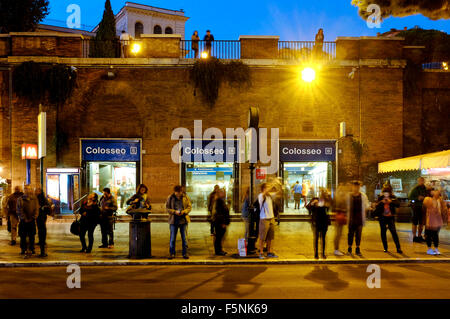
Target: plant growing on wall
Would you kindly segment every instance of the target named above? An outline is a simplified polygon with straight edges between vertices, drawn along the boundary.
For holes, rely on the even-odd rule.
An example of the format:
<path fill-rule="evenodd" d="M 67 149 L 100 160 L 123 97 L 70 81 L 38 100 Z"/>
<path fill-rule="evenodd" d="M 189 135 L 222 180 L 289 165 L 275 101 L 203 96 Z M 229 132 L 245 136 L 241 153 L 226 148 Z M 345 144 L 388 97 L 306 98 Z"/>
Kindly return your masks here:
<path fill-rule="evenodd" d="M 32 101 L 39 102 L 43 100 L 45 96 L 45 87 L 44 82 L 45 76 L 45 72 L 42 64 L 29 61 L 30 62 L 25 62 L 16 67 L 13 72 L 13 86 L 15 94 L 19 97 L 27 98 Z"/>
<path fill-rule="evenodd" d="M 212 57 L 210 58 L 196 61 L 190 73 L 190 78 L 195 88 L 200 90 L 205 101 L 210 107 L 214 106 L 219 94 L 220 86 L 224 80 L 231 86 L 251 85 L 251 80 L 249 67 L 240 61 L 233 61 L 229 63 L 223 63 L 217 58 Z"/>

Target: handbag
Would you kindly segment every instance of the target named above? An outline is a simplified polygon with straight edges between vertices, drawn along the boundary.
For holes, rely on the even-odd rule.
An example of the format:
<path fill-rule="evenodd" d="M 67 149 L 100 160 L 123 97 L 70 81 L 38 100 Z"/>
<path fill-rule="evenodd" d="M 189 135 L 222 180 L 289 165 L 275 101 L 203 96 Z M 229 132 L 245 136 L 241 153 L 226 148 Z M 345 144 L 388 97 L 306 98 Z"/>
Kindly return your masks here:
<path fill-rule="evenodd" d="M 335 216 L 336 223 L 339 225 L 345 225 L 347 222 L 347 217 L 345 213 L 343 212 L 337 212 Z"/>
<path fill-rule="evenodd" d="M 70 232 L 74 235 L 79 236 L 80 234 L 80 220 L 79 222 L 77 215 L 76 218 L 73 222 L 70 227 Z"/>

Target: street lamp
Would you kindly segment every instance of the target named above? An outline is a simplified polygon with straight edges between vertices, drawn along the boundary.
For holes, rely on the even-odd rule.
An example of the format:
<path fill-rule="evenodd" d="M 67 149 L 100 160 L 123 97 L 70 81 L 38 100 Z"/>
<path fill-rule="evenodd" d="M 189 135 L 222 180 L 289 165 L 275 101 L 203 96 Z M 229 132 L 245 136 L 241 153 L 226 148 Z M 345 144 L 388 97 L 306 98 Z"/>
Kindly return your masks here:
<path fill-rule="evenodd" d="M 142 47 L 140 43 L 134 42 L 136 43 L 133 43 L 131 50 L 131 52 L 135 55 L 136 55 L 141 51 Z"/>
<path fill-rule="evenodd" d="M 316 76 L 316 72 L 313 68 L 309 67 L 305 67 L 301 72 L 301 76 L 302 80 L 309 83 L 315 80 Z"/>
<path fill-rule="evenodd" d="M 205 51 L 201 53 L 201 58 L 203 59 L 207 59 L 208 57 L 208 53 Z"/>

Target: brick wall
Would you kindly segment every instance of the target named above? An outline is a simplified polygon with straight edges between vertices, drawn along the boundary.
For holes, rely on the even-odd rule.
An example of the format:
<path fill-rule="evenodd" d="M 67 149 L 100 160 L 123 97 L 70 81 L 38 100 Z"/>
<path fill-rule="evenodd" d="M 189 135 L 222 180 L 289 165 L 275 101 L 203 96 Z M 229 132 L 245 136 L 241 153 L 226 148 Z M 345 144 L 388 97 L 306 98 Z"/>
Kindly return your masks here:
<path fill-rule="evenodd" d="M 67 35 L 53 34 L 46 35 L 42 33 L 36 33 L 41 35 L 37 36 L 33 33 L 29 34 L 25 33 L 11 33 L 12 49 L 12 55 L 17 56 L 47 56 L 70 57 L 82 57 L 82 36 Z"/>
<path fill-rule="evenodd" d="M 169 68 L 153 67 L 142 69 L 115 69 L 117 76 L 114 80 L 105 80 L 104 75 L 108 69 L 79 68 L 78 87 L 70 100 L 59 115 L 63 127 L 69 137 L 62 153 L 61 164 L 66 167 L 80 167 L 79 137 L 92 137 L 143 138 L 143 182 L 150 185 L 153 202 L 163 202 L 174 184 L 179 183 L 179 166 L 171 161 L 170 152 L 175 142 L 170 139 L 173 128 L 185 127 L 193 131 L 194 120 L 203 119 L 203 128 L 218 127 L 225 133 L 226 128 L 246 127 L 248 106 L 259 106 L 261 113 L 260 127 L 279 128 L 281 139 L 337 139 L 339 135 L 339 122 L 346 122 L 348 131 L 359 139 L 359 106 L 358 91 L 361 91 L 362 136 L 368 147 L 367 155 L 363 158 L 364 164 L 402 157 L 402 100 L 401 69 L 373 68 L 362 70 L 361 80 L 348 78 L 351 67 L 324 68 L 318 76 L 316 83 L 310 87 L 299 81 L 298 69 L 294 67 L 251 68 L 253 86 L 249 88 L 232 88 L 225 84 L 221 87 L 219 99 L 213 109 L 204 104 L 199 90 L 194 97 L 194 89 L 189 80 L 188 68 Z M 36 142 L 38 107 L 14 100 L 13 132 L 14 182 L 18 183 L 25 178 L 25 165 L 19 156 L 20 144 L 24 142 Z M 48 134 L 49 156 L 46 160 L 46 167 L 53 167 L 57 165 L 52 142 L 56 117 L 54 109 L 49 106 L 44 106 L 48 111 Z M 354 165 L 351 148 L 343 143 L 341 147 L 344 156 L 340 156 L 340 165 Z M 385 127 L 390 137 L 387 147 L 381 133 Z M 38 167 L 34 166 L 33 176 L 39 176 Z M 243 178 L 243 188 L 249 179 Z M 244 176 L 248 172 L 243 168 Z"/>

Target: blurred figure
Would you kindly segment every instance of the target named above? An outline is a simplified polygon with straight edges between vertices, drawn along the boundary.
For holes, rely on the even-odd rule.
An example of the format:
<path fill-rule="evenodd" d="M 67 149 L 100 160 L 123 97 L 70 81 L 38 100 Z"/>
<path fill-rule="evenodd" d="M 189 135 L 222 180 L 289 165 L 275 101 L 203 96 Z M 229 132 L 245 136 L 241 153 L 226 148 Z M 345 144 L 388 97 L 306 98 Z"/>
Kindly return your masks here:
<path fill-rule="evenodd" d="M 191 38 L 192 44 L 192 49 L 194 52 L 194 58 L 197 59 L 199 58 L 199 42 L 200 38 L 199 37 L 197 29 L 193 34 Z"/>
<path fill-rule="evenodd" d="M 230 224 L 230 218 L 229 209 L 225 201 L 226 193 L 224 189 L 219 189 L 216 193 L 215 197 L 214 206 L 214 213 L 212 217 L 212 224 L 214 227 L 215 238 L 214 241 L 215 254 L 219 256 L 225 256 L 228 252 L 223 251 L 222 244 L 223 246 L 223 241 L 226 231 L 227 226 Z"/>
<path fill-rule="evenodd" d="M 422 176 L 417 179 L 418 183 L 410 192 L 408 198 L 410 200 L 410 204 L 412 209 L 412 226 L 413 242 L 417 242 L 419 243 L 425 241 L 422 236 L 424 215 L 423 214 L 423 201 L 427 194 L 427 190 L 425 184 L 425 180 Z"/>
<path fill-rule="evenodd" d="M 393 193 L 392 187 L 389 185 L 385 185 L 379 197 L 376 205 L 375 214 L 378 218 L 380 226 L 381 235 L 382 243 L 384 248 L 384 252 L 388 252 L 388 246 L 386 234 L 388 228 L 390 231 L 393 239 L 399 254 L 402 254 L 400 243 L 397 232 L 396 233 L 395 220 L 396 208 L 400 207 L 400 203 L 397 198 Z"/>
<path fill-rule="evenodd" d="M 309 193 L 310 189 L 309 185 L 309 181 L 302 181 L 301 198 L 302 198 L 304 203 L 303 206 L 306 207 L 307 201 L 307 196 Z"/>
<path fill-rule="evenodd" d="M 250 206 L 250 200 L 249 196 L 250 190 L 248 186 L 244 192 L 244 196 L 242 201 L 241 214 L 242 219 L 244 222 L 245 230 L 245 234 L 244 239 L 245 237 L 246 242 L 248 242 L 249 229 L 250 225 L 250 220 L 249 222 L 250 214 L 249 210 Z"/>
<path fill-rule="evenodd" d="M 24 193 L 22 197 L 18 198 L 17 203 L 17 214 L 20 220 L 19 225 L 19 231 L 21 251 L 21 255 L 25 255 L 29 256 L 35 253 L 35 247 L 34 247 L 36 231 L 36 220 L 39 214 L 39 204 L 34 194 L 31 185 L 26 185 L 24 189 Z"/>
<path fill-rule="evenodd" d="M 214 226 L 212 222 L 213 215 L 214 211 L 215 203 L 214 203 L 216 196 L 217 191 L 220 189 L 219 185 L 215 185 L 213 190 L 209 195 L 207 199 L 207 207 L 208 215 L 207 219 L 210 224 L 210 232 L 211 236 L 214 236 Z"/>
<path fill-rule="evenodd" d="M 271 191 L 270 185 L 267 183 L 263 183 L 261 186 L 261 192 L 258 196 L 258 200 L 260 207 L 259 237 L 259 258 L 264 260 L 264 244 L 268 245 L 267 246 L 267 258 L 278 258 L 273 251 L 273 244 L 275 228 L 275 222 L 274 207 L 273 200 L 269 192 Z"/>
<path fill-rule="evenodd" d="M 122 30 L 122 32 L 120 36 L 120 39 L 122 50 L 122 58 L 128 58 L 129 52 L 129 48 L 131 37 L 125 30 Z"/>
<path fill-rule="evenodd" d="M 288 208 L 289 208 L 288 204 L 290 199 L 290 187 L 288 182 L 287 180 L 284 184 L 283 189 L 284 197 L 285 207 Z"/>
<path fill-rule="evenodd" d="M 426 197 L 423 202 L 423 205 L 426 210 L 426 218 L 425 229 L 427 248 L 428 246 L 427 254 L 432 255 L 441 255 L 438 249 L 439 243 L 439 232 L 442 226 L 446 225 L 448 221 L 448 211 L 445 202 L 442 200 L 440 191 L 436 189 L 432 191 L 432 197 Z M 434 247 L 434 250 L 431 248 L 433 243 Z"/>
<path fill-rule="evenodd" d="M 19 219 L 17 213 L 17 202 L 19 198 L 23 196 L 23 192 L 21 190 L 20 186 L 16 186 L 13 193 L 7 197 L 6 202 L 6 207 L 7 217 L 10 223 L 11 237 L 10 245 L 16 245 L 17 229 L 19 221 Z"/>
<path fill-rule="evenodd" d="M 353 241 L 355 238 L 356 248 L 355 252 L 357 255 L 361 255 L 360 249 L 360 245 L 362 233 L 362 229 L 365 223 L 366 214 L 366 210 L 370 208 L 370 204 L 366 195 L 360 191 L 361 185 L 360 181 L 352 181 L 352 191 L 349 195 L 347 199 L 348 232 L 348 253 L 351 254 L 352 250 Z"/>
<path fill-rule="evenodd" d="M 277 221 L 277 225 L 281 224 L 280 223 L 280 215 L 282 208 L 282 193 L 281 184 L 276 183 L 271 187 L 270 196 L 271 196 L 273 201 L 273 205 L 274 217 L 275 217 Z"/>
<path fill-rule="evenodd" d="M 339 246 L 342 235 L 344 225 L 348 224 L 347 223 L 347 217 L 346 212 L 347 198 L 350 192 L 350 184 L 341 184 L 337 187 L 336 196 L 335 209 L 336 213 L 335 218 L 335 226 L 334 249 L 334 255 L 339 256 L 344 256 L 344 254 L 339 250 Z"/>
<path fill-rule="evenodd" d="M 296 181 L 292 190 L 292 191 L 294 195 L 294 209 L 300 209 L 300 203 L 302 196 L 302 185 L 298 183 L 300 182 L 298 181 Z"/>
<path fill-rule="evenodd" d="M 313 50 L 314 58 L 320 58 L 322 54 L 323 50 L 324 37 L 324 33 L 322 28 L 321 27 L 318 31 L 318 32 L 315 37 L 315 42 Z"/>
<path fill-rule="evenodd" d="M 81 216 L 80 221 L 80 240 L 82 247 L 81 252 L 91 253 L 93 247 L 94 241 L 94 232 L 96 227 L 99 222 L 101 212 L 98 203 L 98 196 L 95 192 L 88 195 L 87 200 L 83 202 L 79 211 Z M 88 236 L 88 246 L 86 246 L 85 237 L 87 232 Z"/>
<path fill-rule="evenodd" d="M 326 235 L 330 221 L 328 214 L 328 212 L 331 206 L 331 197 L 326 189 L 321 189 L 319 197 L 314 197 L 307 206 L 308 211 L 310 211 L 311 215 L 311 220 L 314 236 L 314 255 L 317 260 L 319 257 L 319 248 L 318 250 L 319 238 L 320 238 L 322 245 L 322 258 L 326 260 L 326 255 L 325 251 L 326 245 Z"/>
<path fill-rule="evenodd" d="M 37 219 L 37 226 L 39 243 L 41 254 L 40 252 L 40 257 L 47 257 L 46 248 L 46 239 L 47 231 L 46 226 L 47 216 L 52 214 L 52 206 L 53 206 L 51 202 L 41 188 L 37 186 L 35 195 L 36 194 L 39 206 L 39 213 Z"/>
<path fill-rule="evenodd" d="M 205 47 L 206 51 L 208 54 L 208 58 L 212 56 L 212 51 L 211 49 L 212 45 L 213 40 L 214 42 L 214 37 L 211 33 L 210 30 L 207 30 L 203 40 L 205 41 Z"/>
<path fill-rule="evenodd" d="M 120 208 L 122 209 L 124 206 L 126 194 L 127 192 L 126 183 L 123 181 L 120 185 L 118 189 L 117 197 L 120 197 Z"/>
<path fill-rule="evenodd" d="M 126 203 L 131 206 L 131 209 L 138 209 L 151 210 L 151 206 L 150 201 L 148 194 L 148 189 L 146 185 L 142 184 L 140 184 L 137 188 L 136 194 L 135 194 L 130 198 L 128 199 Z"/>
<path fill-rule="evenodd" d="M 178 230 L 180 230 L 180 234 L 182 239 L 182 253 L 184 260 L 189 258 L 187 250 L 188 246 L 186 236 L 186 228 L 188 224 L 187 218 L 192 208 L 191 202 L 187 196 L 183 192 L 182 186 L 178 185 L 173 188 L 174 189 L 173 193 L 169 196 L 166 202 L 166 208 L 169 215 L 169 218 L 168 222 L 170 226 L 170 254 L 169 259 L 175 258 L 176 252 L 176 239 Z"/>
<path fill-rule="evenodd" d="M 99 248 L 114 248 L 114 222 L 115 214 L 117 210 L 117 202 L 115 197 L 111 194 L 111 190 L 108 188 L 103 188 L 103 195 L 100 199 L 100 207 L 101 211 L 100 218 L 100 223 L 102 238 L 102 244 Z"/>

